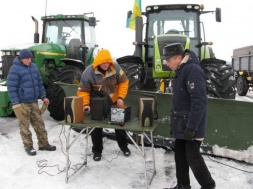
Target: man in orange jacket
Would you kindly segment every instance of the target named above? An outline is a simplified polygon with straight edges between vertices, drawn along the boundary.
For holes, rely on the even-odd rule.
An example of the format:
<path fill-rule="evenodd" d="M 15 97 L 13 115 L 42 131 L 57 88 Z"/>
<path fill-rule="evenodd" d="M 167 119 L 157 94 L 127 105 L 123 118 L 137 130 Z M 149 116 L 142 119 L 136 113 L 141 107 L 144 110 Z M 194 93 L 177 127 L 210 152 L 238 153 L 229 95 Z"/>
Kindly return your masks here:
<path fill-rule="evenodd" d="M 83 109 L 90 111 L 90 96 L 92 91 L 101 91 L 107 93 L 111 98 L 113 103 L 119 105 L 124 105 L 124 101 L 123 101 L 127 94 L 128 90 L 128 85 L 129 81 L 126 75 L 119 65 L 115 62 L 113 60 L 108 50 L 102 49 L 98 53 L 94 60 L 93 64 L 88 66 L 84 71 L 81 77 L 80 84 L 79 89 L 78 87 L 77 95 L 83 97 Z M 95 128 L 91 134 L 92 141 L 93 145 L 92 150 L 93 154 L 93 161 L 100 161 L 101 159 L 103 147 L 102 134 L 102 128 Z M 131 153 L 127 146 L 126 132 L 123 130 L 119 130 L 115 129 L 116 139 L 120 148 L 125 156 L 129 156 Z"/>

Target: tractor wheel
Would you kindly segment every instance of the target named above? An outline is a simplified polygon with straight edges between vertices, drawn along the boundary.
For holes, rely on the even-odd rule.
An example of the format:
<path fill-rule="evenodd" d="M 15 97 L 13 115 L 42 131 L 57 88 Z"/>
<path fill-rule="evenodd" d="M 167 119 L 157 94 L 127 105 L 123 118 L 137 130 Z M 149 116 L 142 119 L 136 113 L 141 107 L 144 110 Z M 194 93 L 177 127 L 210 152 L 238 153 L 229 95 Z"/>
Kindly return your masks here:
<path fill-rule="evenodd" d="M 237 83 L 236 88 L 237 86 L 237 92 L 239 96 L 245 96 L 247 94 L 249 87 L 249 86 L 248 82 L 244 76 L 239 76 L 237 79 Z"/>
<path fill-rule="evenodd" d="M 50 112 L 50 116 L 56 120 L 63 120 L 64 118 L 64 97 L 66 97 L 64 90 L 58 85 L 53 82 L 58 81 L 59 81 L 70 84 L 75 84 L 80 82 L 80 80 L 82 73 L 81 69 L 77 67 L 71 66 L 67 66 L 65 67 L 55 68 L 55 70 L 49 75 L 47 85 L 46 94 L 47 92 L 47 97 L 50 101 L 50 103 L 48 107 L 48 111 Z"/>
<path fill-rule="evenodd" d="M 232 66 L 224 64 L 227 62 L 217 59 L 206 59 L 201 62 L 201 66 L 203 69 L 206 77 L 207 85 L 207 93 L 208 97 L 218 98 L 231 99 L 235 99 L 236 92 L 235 88 L 235 84 L 234 73 L 232 69 Z"/>
<path fill-rule="evenodd" d="M 142 88 L 142 86 L 144 78 L 144 63 L 141 58 L 134 56 L 123 56 L 125 57 L 118 58 L 117 61 L 127 76 L 129 80 L 129 89 L 131 89 L 138 90 Z"/>

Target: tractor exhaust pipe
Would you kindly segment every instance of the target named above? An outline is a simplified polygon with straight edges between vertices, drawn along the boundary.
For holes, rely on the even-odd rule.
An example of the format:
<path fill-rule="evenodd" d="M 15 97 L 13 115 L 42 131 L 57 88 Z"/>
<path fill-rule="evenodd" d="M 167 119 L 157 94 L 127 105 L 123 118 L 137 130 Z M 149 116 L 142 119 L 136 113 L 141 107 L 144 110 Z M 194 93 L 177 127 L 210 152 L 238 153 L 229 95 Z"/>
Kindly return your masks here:
<path fill-rule="evenodd" d="M 38 26 L 38 20 L 32 16 L 32 18 L 35 23 L 35 28 L 34 39 L 34 43 L 39 43 L 39 39 Z"/>
<path fill-rule="evenodd" d="M 142 47 L 143 43 L 142 40 L 143 36 L 142 33 L 143 21 L 142 17 L 138 17 L 137 15 L 136 19 L 136 23 L 135 38 L 136 41 L 135 42 L 134 41 L 135 49 L 134 55 L 139 57 L 142 58 Z"/>

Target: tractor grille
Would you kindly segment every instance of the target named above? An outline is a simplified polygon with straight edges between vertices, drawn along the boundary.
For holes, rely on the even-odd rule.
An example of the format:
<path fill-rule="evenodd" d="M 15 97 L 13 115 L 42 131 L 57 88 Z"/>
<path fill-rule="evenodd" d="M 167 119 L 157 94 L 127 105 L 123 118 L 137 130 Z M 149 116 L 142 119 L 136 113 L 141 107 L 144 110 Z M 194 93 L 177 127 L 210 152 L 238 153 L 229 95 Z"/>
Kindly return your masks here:
<path fill-rule="evenodd" d="M 0 75 L 1 79 L 5 79 L 6 78 L 8 73 L 9 73 L 10 67 L 12 66 L 14 58 L 17 56 L 13 55 L 4 55 L 0 58 L 2 58 L 2 73 L 1 77 Z"/>

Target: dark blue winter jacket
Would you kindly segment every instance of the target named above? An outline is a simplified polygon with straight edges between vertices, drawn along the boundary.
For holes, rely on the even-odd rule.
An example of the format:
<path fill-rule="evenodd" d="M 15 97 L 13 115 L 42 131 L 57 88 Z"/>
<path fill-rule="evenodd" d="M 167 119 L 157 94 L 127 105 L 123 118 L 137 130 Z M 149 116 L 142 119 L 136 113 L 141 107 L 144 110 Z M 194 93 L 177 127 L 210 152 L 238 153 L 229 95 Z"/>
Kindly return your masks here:
<path fill-rule="evenodd" d="M 24 65 L 19 59 L 20 58 L 16 57 L 13 62 L 13 64 L 11 67 L 7 76 L 7 86 L 10 99 L 13 104 L 22 103 L 32 102 L 36 102 L 38 99 L 42 99 L 46 98 L 46 94 L 40 74 L 37 67 L 35 63 L 32 63 L 28 66 Z"/>
<path fill-rule="evenodd" d="M 199 61 L 194 52 L 186 50 L 186 54 L 189 54 L 189 58 L 186 63 L 181 63 L 179 68 L 176 71 L 176 75 L 173 81 L 173 95 L 172 102 L 171 123 L 171 127 L 173 136 L 177 139 L 184 139 L 183 134 L 185 127 L 195 131 L 195 135 L 194 138 L 200 139 L 205 137 L 205 132 L 207 120 L 207 104 L 206 83 L 205 76 L 203 71 L 199 64 Z"/>

